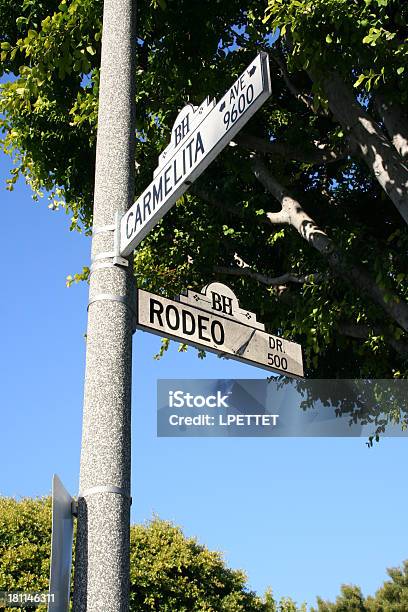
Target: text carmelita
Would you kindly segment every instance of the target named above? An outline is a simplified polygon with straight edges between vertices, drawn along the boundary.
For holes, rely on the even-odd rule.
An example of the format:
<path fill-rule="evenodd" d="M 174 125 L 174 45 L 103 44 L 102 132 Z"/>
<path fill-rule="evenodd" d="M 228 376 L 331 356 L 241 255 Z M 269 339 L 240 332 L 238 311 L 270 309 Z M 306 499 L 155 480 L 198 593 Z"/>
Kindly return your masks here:
<path fill-rule="evenodd" d="M 130 211 L 126 223 L 126 235 L 127 239 L 131 239 L 134 234 L 147 222 L 154 212 L 157 206 L 160 206 L 164 198 L 167 198 L 183 180 L 188 173 L 192 170 L 206 153 L 200 131 L 197 131 L 181 150 L 176 154 L 167 166 L 141 195 L 137 200 L 135 210 Z"/>

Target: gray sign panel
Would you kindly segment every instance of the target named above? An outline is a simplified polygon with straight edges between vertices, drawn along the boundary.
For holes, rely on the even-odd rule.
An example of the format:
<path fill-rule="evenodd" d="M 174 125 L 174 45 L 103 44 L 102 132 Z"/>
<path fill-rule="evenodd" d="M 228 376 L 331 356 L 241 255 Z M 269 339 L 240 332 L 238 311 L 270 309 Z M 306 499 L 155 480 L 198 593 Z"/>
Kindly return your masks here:
<path fill-rule="evenodd" d="M 54 474 L 52 484 L 52 535 L 51 552 L 50 585 L 49 589 L 50 595 L 50 601 L 48 605 L 48 612 L 68 612 L 69 608 L 71 567 L 72 559 L 73 533 L 72 498 L 66 490 L 58 476 Z"/>
<path fill-rule="evenodd" d="M 264 325 L 256 320 L 255 314 L 240 308 L 237 298 L 230 288 L 220 283 L 212 283 L 203 289 L 202 293 L 189 290 L 186 296 L 180 295 L 179 302 L 138 289 L 137 318 L 137 327 L 167 337 L 234 359 L 255 365 L 265 369 L 295 377 L 303 377 L 302 347 L 298 344 L 264 332 Z"/>
<path fill-rule="evenodd" d="M 271 87 L 268 55 L 262 51 L 235 82 L 219 102 L 207 98 L 198 108 L 188 104 L 179 114 L 175 122 L 170 143 L 160 156 L 158 166 L 155 172 L 153 181 L 121 219 L 120 236 L 120 251 L 123 256 L 129 255 L 154 226 L 175 203 L 188 188 L 188 187 L 209 165 L 271 94 Z"/>

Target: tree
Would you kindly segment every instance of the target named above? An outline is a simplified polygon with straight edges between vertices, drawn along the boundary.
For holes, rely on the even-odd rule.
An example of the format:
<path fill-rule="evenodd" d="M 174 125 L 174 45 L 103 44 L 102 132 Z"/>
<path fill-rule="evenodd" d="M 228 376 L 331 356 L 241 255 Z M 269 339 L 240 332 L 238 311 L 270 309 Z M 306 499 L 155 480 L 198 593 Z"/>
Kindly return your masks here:
<path fill-rule="evenodd" d="M 186 538 L 180 529 L 168 522 L 156 518 L 145 525 L 135 525 L 131 527 L 131 580 L 130 611 L 135 612 L 149 611 L 176 612 L 305 612 L 303 607 L 298 609 L 291 599 L 283 598 L 278 604 L 269 591 L 263 600 L 246 587 L 246 578 L 243 572 L 227 568 L 220 553 L 210 551 L 192 538 Z M 0 590 L 48 591 L 51 532 L 51 498 L 17 500 L 0 496 Z M 36 607 L 37 612 L 42 612 L 46 608 Z"/>
<path fill-rule="evenodd" d="M 228 569 L 219 553 L 210 551 L 192 538 L 186 538 L 179 528 L 168 522 L 156 518 L 145 525 L 131 526 L 131 611 L 194 612 L 306 612 L 306 603 L 299 608 L 290 598 L 283 598 L 277 603 L 269 589 L 262 600 L 254 593 L 247 590 L 245 575 L 240 571 Z M 0 590 L 48 591 L 51 528 L 51 498 L 17 500 L 0 496 Z M 387 570 L 391 579 L 383 583 L 374 596 L 364 597 L 359 586 L 343 585 L 335 603 L 327 602 L 318 597 L 318 607 L 311 612 L 405 612 L 408 608 L 408 560 L 399 568 L 392 568 Z M 37 607 L 38 612 L 42 612 L 43 608 Z"/>
<path fill-rule="evenodd" d="M 408 221 L 407 119 L 403 111 L 407 96 L 405 73 L 408 49 L 405 42 L 407 6 L 396 0 L 367 0 L 363 3 L 350 3 L 345 0 L 268 0 L 219 0 L 215 3 L 192 3 L 188 0 L 140 2 L 137 83 L 138 142 L 136 150 L 138 195 L 149 182 L 178 112 L 188 101 L 199 105 L 206 96 L 220 96 L 261 49 L 269 53 L 274 94 L 234 141 L 237 146 L 226 149 L 136 250 L 134 271 L 144 288 L 171 296 L 188 287 L 198 288 L 215 279 L 231 284 L 243 306 L 248 305 L 271 331 L 303 344 L 307 377 L 382 378 L 407 377 L 408 281 L 407 271 Z M 101 3 L 94 0 L 20 0 L 13 4 L 0 0 L 2 69 L 18 77 L 1 89 L 3 148 L 17 158 L 10 186 L 22 172 L 37 195 L 45 189 L 51 190 L 51 207 L 63 206 L 71 215 L 73 227 L 91 228 L 92 190 L 96 128 L 101 26 Z M 87 278 L 87 268 L 74 278 Z"/>
<path fill-rule="evenodd" d="M 341 592 L 334 603 L 328 602 L 318 598 L 318 608 L 311 612 L 402 612 L 408 609 L 408 563 L 406 560 L 401 568 L 392 568 L 387 570 L 391 580 L 387 581 L 379 588 L 374 596 L 364 597 L 359 587 L 350 585 L 342 585 Z"/>
<path fill-rule="evenodd" d="M 374 597 L 367 597 L 367 606 L 368 612 L 402 612 L 408 609 L 408 561 L 404 561 L 402 567 L 392 568 L 388 569 L 387 572 L 391 579 L 385 582 L 376 593 Z"/>
<path fill-rule="evenodd" d="M 360 588 L 358 586 L 342 585 L 341 590 L 341 594 L 336 598 L 336 602 L 332 603 L 325 601 L 318 597 L 317 599 L 318 603 L 318 607 L 316 612 L 368 612 L 365 604 L 365 600 Z"/>
<path fill-rule="evenodd" d="M 180 529 L 164 521 L 155 520 L 146 527 L 140 525 L 132 528 L 131 543 L 131 581 L 133 586 L 131 594 L 131 610 L 155 610 L 188 612 L 192 610 L 248 611 L 268 612 L 268 608 L 254 593 L 246 590 L 244 573 L 237 571 L 232 571 L 225 566 L 219 553 L 212 552 L 197 543 L 195 539 L 185 538 Z"/>
<path fill-rule="evenodd" d="M 0 590 L 7 591 L 17 590 L 23 591 L 48 592 L 49 577 L 51 518 L 51 498 L 34 500 L 27 498 L 18 502 L 11 498 L 0 497 Z M 38 612 L 46 611 L 46 606 L 38 606 Z"/>

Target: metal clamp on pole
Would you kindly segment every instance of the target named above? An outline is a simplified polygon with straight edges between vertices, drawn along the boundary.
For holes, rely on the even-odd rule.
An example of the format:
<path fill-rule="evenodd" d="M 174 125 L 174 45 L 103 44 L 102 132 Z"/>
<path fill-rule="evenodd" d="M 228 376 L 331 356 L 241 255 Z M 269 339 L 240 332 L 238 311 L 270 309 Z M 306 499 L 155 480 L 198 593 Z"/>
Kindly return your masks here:
<path fill-rule="evenodd" d="M 120 251 L 120 226 L 121 216 L 119 212 L 116 212 L 115 217 L 115 224 L 96 227 L 94 227 L 92 231 L 94 236 L 98 234 L 110 232 L 114 232 L 114 250 L 112 251 L 100 253 L 92 259 L 90 271 L 92 273 L 96 270 L 104 268 L 108 268 L 118 266 L 129 267 L 129 261 L 121 256 Z M 108 262 L 99 260 L 111 259 L 112 261 Z"/>
<path fill-rule="evenodd" d="M 95 302 L 102 301 L 115 301 L 123 304 L 128 307 L 129 310 L 133 316 L 133 333 L 136 329 L 137 315 L 135 309 L 129 302 L 126 296 L 121 295 L 107 294 L 96 294 L 93 298 L 89 300 L 87 310 L 89 310 L 90 305 Z"/>
<path fill-rule="evenodd" d="M 71 515 L 75 517 L 76 519 L 78 516 L 78 501 L 74 499 L 71 502 Z"/>
<path fill-rule="evenodd" d="M 121 256 L 120 249 L 120 236 L 121 216 L 118 210 L 115 215 L 115 220 L 114 243 L 114 253 L 115 253 L 113 262 L 115 266 L 116 265 L 124 266 L 129 267 L 129 261 Z"/>
<path fill-rule="evenodd" d="M 122 488 L 118 487 L 114 485 L 98 485 L 100 486 L 95 486 L 85 490 L 85 491 L 79 493 L 78 499 L 89 497 L 89 496 L 101 493 L 111 493 L 120 495 L 129 500 L 130 504 L 132 504 L 132 498 L 129 493 Z"/>

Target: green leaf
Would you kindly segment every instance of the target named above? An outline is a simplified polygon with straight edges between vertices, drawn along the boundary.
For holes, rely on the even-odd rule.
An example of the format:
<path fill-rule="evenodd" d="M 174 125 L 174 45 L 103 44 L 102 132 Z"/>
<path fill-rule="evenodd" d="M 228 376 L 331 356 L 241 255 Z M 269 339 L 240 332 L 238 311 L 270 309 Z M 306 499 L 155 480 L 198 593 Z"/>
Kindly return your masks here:
<path fill-rule="evenodd" d="M 354 86 L 356 88 L 360 86 L 362 82 L 366 79 L 366 75 L 364 74 L 360 74 L 357 80 L 355 81 Z"/>

